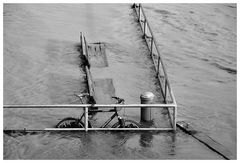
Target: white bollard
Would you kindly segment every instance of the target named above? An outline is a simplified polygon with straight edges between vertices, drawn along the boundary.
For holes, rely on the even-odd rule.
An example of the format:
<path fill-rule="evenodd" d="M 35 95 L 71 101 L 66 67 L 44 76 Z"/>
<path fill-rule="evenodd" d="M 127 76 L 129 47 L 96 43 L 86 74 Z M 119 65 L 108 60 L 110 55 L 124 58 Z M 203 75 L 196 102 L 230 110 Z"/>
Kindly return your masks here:
<path fill-rule="evenodd" d="M 150 107 L 141 107 L 141 121 L 151 121 L 152 119 L 152 111 Z M 154 99 L 154 94 L 151 92 L 143 92 L 145 93 L 141 94 L 140 98 L 141 100 L 141 104 L 152 104 Z"/>

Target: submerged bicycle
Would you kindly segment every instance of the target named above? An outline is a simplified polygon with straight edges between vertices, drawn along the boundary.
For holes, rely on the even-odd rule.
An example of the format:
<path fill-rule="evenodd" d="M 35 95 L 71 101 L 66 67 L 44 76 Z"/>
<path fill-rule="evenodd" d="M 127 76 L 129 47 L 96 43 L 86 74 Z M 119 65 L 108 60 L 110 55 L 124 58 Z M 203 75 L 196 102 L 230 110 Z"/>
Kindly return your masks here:
<path fill-rule="evenodd" d="M 95 114 L 99 112 L 114 112 L 114 114 L 99 128 L 106 128 L 111 121 L 116 117 L 119 120 L 114 124 L 112 126 L 112 128 L 140 128 L 140 124 L 139 123 L 129 119 L 125 119 L 121 117 L 118 113 L 117 107 L 115 107 L 106 111 L 92 107 L 92 108 L 89 109 L 89 114 L 91 115 Z M 84 116 L 84 111 L 81 116 L 78 118 L 69 117 L 65 118 L 59 122 L 56 126 L 56 128 L 84 128 L 85 125 L 83 121 L 82 120 Z M 87 93 L 83 93 L 79 95 L 75 94 L 73 95 L 77 96 L 80 100 L 83 105 L 83 97 L 89 96 L 89 94 Z M 125 100 L 121 98 L 117 97 L 111 97 L 116 100 L 116 103 L 114 104 L 124 104 Z M 91 117 L 88 121 L 88 127 L 91 128 L 92 128 L 91 121 Z"/>

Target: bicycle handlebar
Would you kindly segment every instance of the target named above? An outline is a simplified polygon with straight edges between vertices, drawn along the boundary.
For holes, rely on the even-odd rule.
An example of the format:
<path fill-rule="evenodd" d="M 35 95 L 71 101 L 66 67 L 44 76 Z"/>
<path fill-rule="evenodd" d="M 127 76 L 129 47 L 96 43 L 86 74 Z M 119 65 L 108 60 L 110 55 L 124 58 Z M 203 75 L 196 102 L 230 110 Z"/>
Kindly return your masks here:
<path fill-rule="evenodd" d="M 125 100 L 121 98 L 114 96 L 111 97 L 116 100 L 117 100 L 116 104 L 124 104 Z"/>
<path fill-rule="evenodd" d="M 111 97 L 116 100 L 117 100 L 116 104 L 124 104 L 125 100 L 122 98 L 114 96 Z M 81 101 L 82 103 L 82 98 L 86 96 L 89 96 L 89 93 L 83 93 L 79 94 L 73 94 L 78 97 Z"/>
<path fill-rule="evenodd" d="M 79 94 L 75 94 L 73 95 L 77 96 L 80 100 L 83 105 L 83 99 L 81 99 L 85 96 L 89 96 L 89 94 L 87 93 L 80 93 L 82 94 L 77 95 Z"/>

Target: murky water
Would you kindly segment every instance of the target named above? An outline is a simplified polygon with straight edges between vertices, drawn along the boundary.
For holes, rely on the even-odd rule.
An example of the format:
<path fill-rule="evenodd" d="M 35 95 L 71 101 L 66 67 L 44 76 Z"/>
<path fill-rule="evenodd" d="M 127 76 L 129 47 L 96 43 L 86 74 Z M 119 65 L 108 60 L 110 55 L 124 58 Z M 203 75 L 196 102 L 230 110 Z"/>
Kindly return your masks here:
<path fill-rule="evenodd" d="M 147 85 L 150 79 L 154 81 L 154 76 L 151 72 L 150 60 L 144 56 L 148 54 L 140 35 L 140 29 L 134 18 L 134 14 L 130 8 L 130 4 L 34 4 L 4 4 L 4 104 L 51 104 L 70 103 L 74 101 L 73 93 L 84 91 L 85 86 L 82 80 L 84 74 L 79 67 L 78 54 L 74 46 L 79 43 L 79 33 L 83 31 L 89 42 L 106 42 L 114 54 L 111 58 L 115 62 L 124 62 L 131 66 L 131 62 L 136 62 L 139 66 L 137 72 L 141 70 L 148 76 L 137 75 L 127 83 L 117 83 L 116 87 L 119 94 L 129 99 L 128 103 L 139 102 L 139 95 L 143 86 L 154 90 L 157 86 Z M 155 34 L 165 62 L 169 76 L 179 107 L 179 118 L 188 121 L 216 139 L 236 154 L 236 8 L 221 4 L 216 5 L 166 4 L 151 5 L 147 4 L 145 9 Z M 122 132 L 56 133 L 15 134 L 10 136 L 4 133 L 4 159 L 11 159 L 222 159 L 199 142 L 179 131 L 175 134 L 169 133 L 126 133 Z M 119 67 L 121 73 L 115 76 L 124 81 L 123 73 L 130 73 L 136 69 L 124 72 L 124 67 Z M 137 89 L 126 92 L 120 88 L 127 84 L 130 88 L 132 82 Z M 131 54 L 135 53 L 136 58 L 132 59 Z M 47 117 L 43 113 L 40 117 Z"/>
<path fill-rule="evenodd" d="M 216 153 L 206 150 L 205 146 L 189 136 L 179 132 L 177 134 L 164 132 L 160 133 L 142 132 L 103 132 L 91 131 L 87 133 L 83 132 L 59 132 L 35 133 L 23 134 L 17 133 L 10 136 L 4 133 L 4 158 L 7 159 L 195 159 L 222 159 Z"/>
<path fill-rule="evenodd" d="M 170 80 L 179 106 L 179 118 L 188 121 L 201 130 L 205 132 L 223 144 L 234 153 L 236 152 L 236 95 L 237 91 L 236 82 L 237 72 L 236 61 L 237 47 L 236 4 L 172 4 L 163 4 L 155 5 L 147 4 L 145 9 L 160 47 L 169 75 Z"/>

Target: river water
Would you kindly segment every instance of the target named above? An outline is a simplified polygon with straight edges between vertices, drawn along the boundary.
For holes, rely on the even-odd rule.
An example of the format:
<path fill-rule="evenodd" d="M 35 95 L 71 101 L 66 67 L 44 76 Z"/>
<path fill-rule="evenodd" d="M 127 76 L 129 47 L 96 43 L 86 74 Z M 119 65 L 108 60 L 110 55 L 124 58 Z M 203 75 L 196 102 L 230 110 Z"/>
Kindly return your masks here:
<path fill-rule="evenodd" d="M 237 68 L 236 64 L 237 42 L 236 5 L 232 4 L 176 4 L 172 5 L 166 4 L 157 5 L 157 6 L 149 4 L 146 8 L 147 15 L 152 26 L 161 50 L 168 72 L 169 76 L 179 107 L 179 118 L 188 121 L 201 130 L 220 142 L 233 151 L 236 151 L 236 110 L 237 106 L 236 101 L 237 88 L 236 86 Z"/>
<path fill-rule="evenodd" d="M 79 67 L 79 61 L 78 54 L 74 48 L 79 41 L 79 33 L 83 31 L 89 42 L 105 42 L 116 55 L 115 61 L 131 64 L 130 61 L 138 64 L 140 69 L 146 68 L 151 69 L 150 62 L 142 55 L 149 55 L 141 37 L 141 32 L 130 4 L 4 4 L 4 104 L 53 104 L 70 103 L 74 100 L 72 96 L 73 92 L 83 92 L 85 87 L 83 79 L 84 74 Z M 144 8 L 158 43 L 178 105 L 178 119 L 186 121 L 200 130 L 208 134 L 227 148 L 236 156 L 236 4 L 145 4 Z M 4 159 L 11 159 L 220 159 L 222 158 L 189 136 L 179 131 L 175 134 L 171 133 L 153 133 L 135 132 L 131 133 L 119 132 L 95 132 L 83 133 L 75 132 L 71 133 L 67 132 L 53 133 L 48 132 L 25 134 L 18 133 L 10 135 L 4 133 Z M 127 92 L 121 92 L 121 83 L 116 87 L 122 95 L 131 97 L 128 103 L 139 102 L 139 96 L 134 98 L 134 94 L 140 94 L 139 88 L 148 83 L 150 79 L 154 80 L 154 74 L 148 74 L 147 78 L 137 74 L 132 81 L 128 86 L 136 86 L 135 93 L 132 89 L 129 96 Z M 132 53 L 140 55 L 136 60 L 131 59 Z M 42 120 L 47 117 L 43 113 L 37 118 Z M 129 58 L 129 62 L 124 61 L 125 58 Z M 151 71 L 144 71 L 144 73 L 151 73 Z M 124 72 L 124 66 L 120 72 Z"/>

